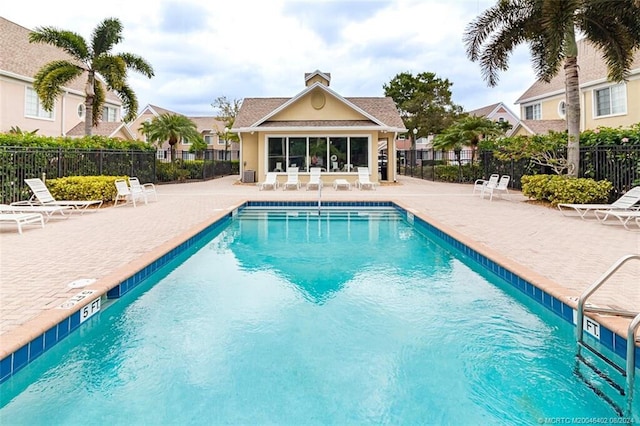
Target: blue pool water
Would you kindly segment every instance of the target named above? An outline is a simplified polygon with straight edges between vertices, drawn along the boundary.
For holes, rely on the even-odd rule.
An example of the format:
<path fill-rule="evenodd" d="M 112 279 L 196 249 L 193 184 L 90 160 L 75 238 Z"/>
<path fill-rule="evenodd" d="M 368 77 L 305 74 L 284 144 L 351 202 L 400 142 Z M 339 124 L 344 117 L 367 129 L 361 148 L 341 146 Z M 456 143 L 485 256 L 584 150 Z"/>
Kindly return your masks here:
<path fill-rule="evenodd" d="M 183 424 L 538 424 L 560 418 L 616 418 L 615 412 L 573 375 L 575 344 L 571 326 L 430 235 L 421 234 L 394 210 L 300 212 L 244 211 L 193 253 L 189 253 L 110 306 L 1 386 L 0 424 Z"/>

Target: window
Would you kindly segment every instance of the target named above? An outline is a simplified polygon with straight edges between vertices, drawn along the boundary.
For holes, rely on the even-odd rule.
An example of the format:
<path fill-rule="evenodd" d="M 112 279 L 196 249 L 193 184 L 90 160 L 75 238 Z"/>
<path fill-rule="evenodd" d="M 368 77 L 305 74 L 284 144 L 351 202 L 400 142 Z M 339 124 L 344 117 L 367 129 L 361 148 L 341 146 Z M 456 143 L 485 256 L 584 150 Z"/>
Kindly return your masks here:
<path fill-rule="evenodd" d="M 82 104 L 78 104 L 77 113 L 77 114 L 80 119 L 84 119 L 85 115 L 85 105 L 81 103 Z"/>
<path fill-rule="evenodd" d="M 525 119 L 530 120 L 540 120 L 541 118 L 541 111 L 540 104 L 534 104 L 525 107 Z"/>
<path fill-rule="evenodd" d="M 595 116 L 598 117 L 617 114 L 626 114 L 626 87 L 623 83 L 618 85 L 612 86 L 597 90 L 594 90 L 594 94 Z"/>
<path fill-rule="evenodd" d="M 211 135 L 204 135 L 204 140 L 207 145 L 212 145 L 213 143 L 213 136 Z"/>
<path fill-rule="evenodd" d="M 167 150 L 157 150 L 156 153 L 156 158 L 160 160 L 167 160 L 168 156 L 167 155 Z"/>
<path fill-rule="evenodd" d="M 25 115 L 29 117 L 41 118 L 46 119 L 53 119 L 53 109 L 51 112 L 45 111 L 41 104 L 40 100 L 35 90 L 31 87 L 27 87 L 25 95 Z"/>
<path fill-rule="evenodd" d="M 566 102 L 563 100 L 559 102 L 557 111 L 559 116 L 563 118 L 566 116 Z"/>
<path fill-rule="evenodd" d="M 218 138 L 218 144 L 221 145 L 225 145 L 226 141 L 225 138 L 219 135 Z"/>
<path fill-rule="evenodd" d="M 107 122 L 113 122 L 117 121 L 117 109 L 113 107 L 106 106 L 103 108 L 102 121 Z"/>
<path fill-rule="evenodd" d="M 358 167 L 368 167 L 370 142 L 368 137 L 355 137 L 336 136 L 332 137 L 270 137 L 267 141 L 267 168 L 269 172 L 285 172 L 287 167 L 297 167 L 302 171 L 308 172 L 310 167 L 320 167 L 325 172 L 343 173 L 356 171 Z"/>

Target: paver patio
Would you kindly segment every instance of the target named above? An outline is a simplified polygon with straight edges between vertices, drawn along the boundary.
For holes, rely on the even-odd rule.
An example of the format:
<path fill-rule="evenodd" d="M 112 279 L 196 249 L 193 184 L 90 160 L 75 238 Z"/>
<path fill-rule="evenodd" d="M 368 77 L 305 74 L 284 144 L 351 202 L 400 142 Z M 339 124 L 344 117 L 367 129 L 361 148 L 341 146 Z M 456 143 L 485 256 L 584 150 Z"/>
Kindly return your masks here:
<path fill-rule="evenodd" d="M 159 201 L 136 207 L 103 207 L 97 211 L 60 220 L 51 219 L 44 228 L 27 227 L 22 236 L 11 226 L 0 227 L 0 357 L 3 357 L 51 326 L 64 311 L 56 308 L 80 291 L 67 285 L 77 279 L 96 278 L 96 283 L 88 287 L 102 291 L 138 270 L 148 262 L 206 226 L 247 200 L 317 200 L 318 191 L 259 191 L 257 185 L 240 184 L 236 175 L 210 181 L 157 186 Z M 628 254 L 640 254 L 640 232 L 627 231 L 617 221 L 605 226 L 595 221 L 563 216 L 555 209 L 527 202 L 521 194 L 513 191 L 509 200 L 496 197 L 491 201 L 472 194 L 472 185 L 438 183 L 400 176 L 398 183 L 378 186 L 377 191 L 337 191 L 326 185 L 322 192 L 322 200 L 386 200 L 395 202 L 529 280 L 564 300 L 575 298 L 621 257 Z M 640 262 L 629 262 L 592 298 L 594 303 L 640 312 Z M 604 319 L 606 324 L 617 330 L 624 330 L 628 321 Z"/>

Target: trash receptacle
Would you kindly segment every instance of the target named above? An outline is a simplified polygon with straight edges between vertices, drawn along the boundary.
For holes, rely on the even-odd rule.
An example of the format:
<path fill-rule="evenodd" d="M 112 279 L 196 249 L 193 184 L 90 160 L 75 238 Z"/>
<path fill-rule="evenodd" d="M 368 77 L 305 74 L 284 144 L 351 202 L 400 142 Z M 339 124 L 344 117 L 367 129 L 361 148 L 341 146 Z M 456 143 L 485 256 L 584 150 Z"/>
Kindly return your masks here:
<path fill-rule="evenodd" d="M 388 164 L 383 164 L 380 169 L 381 169 L 381 180 L 385 181 L 388 180 L 387 165 Z"/>
<path fill-rule="evenodd" d="M 253 170 L 245 170 L 243 173 L 243 182 L 246 183 L 255 183 L 255 171 Z"/>

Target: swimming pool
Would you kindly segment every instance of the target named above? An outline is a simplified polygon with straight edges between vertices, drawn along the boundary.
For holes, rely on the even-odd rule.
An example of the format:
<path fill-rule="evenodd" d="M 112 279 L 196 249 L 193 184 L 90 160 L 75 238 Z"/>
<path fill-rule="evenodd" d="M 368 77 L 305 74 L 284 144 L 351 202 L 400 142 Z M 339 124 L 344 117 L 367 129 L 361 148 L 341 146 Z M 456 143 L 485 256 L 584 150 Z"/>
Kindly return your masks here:
<path fill-rule="evenodd" d="M 418 231 L 394 209 L 372 208 L 364 210 L 325 209 L 320 217 L 315 210 L 243 210 L 225 229 L 212 231 L 209 238 L 175 260 L 112 306 L 88 320 L 87 324 L 2 385 L 0 421 L 27 424 L 78 423 L 97 419 L 114 423 L 179 423 L 184 424 L 237 423 L 379 423 L 496 424 L 530 423 L 553 418 L 613 418 L 616 413 L 572 375 L 575 346 L 572 327 L 427 231 Z"/>

